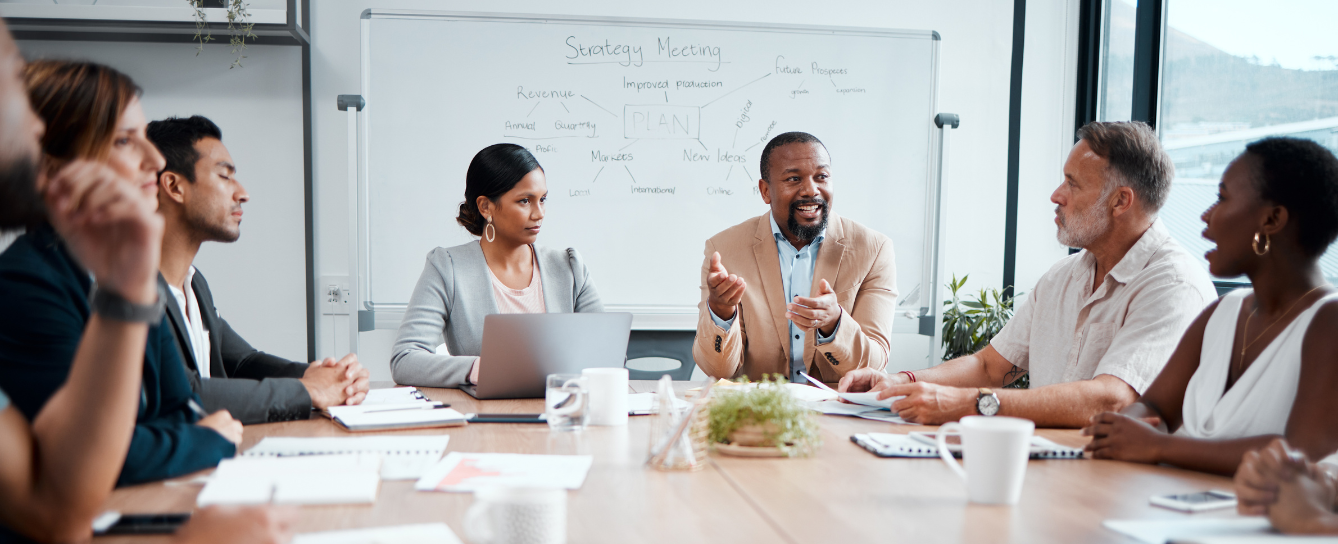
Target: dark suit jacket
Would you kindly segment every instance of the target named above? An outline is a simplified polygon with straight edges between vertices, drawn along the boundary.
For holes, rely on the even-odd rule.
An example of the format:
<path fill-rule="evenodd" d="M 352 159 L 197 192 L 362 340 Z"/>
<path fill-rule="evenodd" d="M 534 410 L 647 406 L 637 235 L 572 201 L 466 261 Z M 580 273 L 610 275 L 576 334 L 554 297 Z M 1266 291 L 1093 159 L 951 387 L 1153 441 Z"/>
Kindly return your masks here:
<path fill-rule="evenodd" d="M 167 308 L 168 319 L 175 334 L 176 343 L 193 389 L 202 397 L 206 411 L 225 409 L 244 424 L 249 424 L 306 419 L 311 415 L 312 401 L 304 385 L 299 380 L 310 365 L 294 362 L 256 350 L 233 330 L 216 309 L 208 283 L 197 268 L 191 285 L 200 308 L 201 318 L 210 340 L 210 379 L 201 379 L 189 338 L 186 321 L 174 299 L 168 301 Z M 167 291 L 166 281 L 159 275 L 160 286 Z"/>
<path fill-rule="evenodd" d="M 77 264 L 51 227 L 44 225 L 18 238 L 0 257 L 0 300 L 4 300 L 0 317 L 0 385 L 20 411 L 31 420 L 66 379 L 91 311 L 87 300 L 92 286 L 89 273 Z M 221 459 L 235 455 L 235 446 L 211 429 L 195 425 L 197 418 L 188 406 L 188 400 L 197 398 L 190 387 L 175 344 L 165 321 L 149 329 L 144 359 L 141 396 L 137 418 L 127 456 L 117 483 L 121 486 L 169 478 L 216 466 Z"/>

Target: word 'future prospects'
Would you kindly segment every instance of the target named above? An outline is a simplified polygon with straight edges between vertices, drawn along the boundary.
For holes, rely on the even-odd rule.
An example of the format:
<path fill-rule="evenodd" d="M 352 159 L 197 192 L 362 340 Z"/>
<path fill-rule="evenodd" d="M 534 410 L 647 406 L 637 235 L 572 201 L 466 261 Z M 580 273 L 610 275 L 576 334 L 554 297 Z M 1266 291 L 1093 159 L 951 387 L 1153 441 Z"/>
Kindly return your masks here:
<path fill-rule="evenodd" d="M 575 36 L 570 36 L 565 40 L 570 52 L 564 57 L 577 64 L 614 63 L 627 67 L 641 67 L 647 62 L 641 45 L 612 44 L 608 38 L 602 44 L 598 43 L 591 45 L 584 44 Z M 653 60 L 649 62 L 702 62 L 715 65 L 708 71 L 718 71 L 722 63 L 720 47 L 704 44 L 693 44 L 676 46 L 671 43 L 671 37 L 656 38 L 656 56 L 666 60 Z"/>

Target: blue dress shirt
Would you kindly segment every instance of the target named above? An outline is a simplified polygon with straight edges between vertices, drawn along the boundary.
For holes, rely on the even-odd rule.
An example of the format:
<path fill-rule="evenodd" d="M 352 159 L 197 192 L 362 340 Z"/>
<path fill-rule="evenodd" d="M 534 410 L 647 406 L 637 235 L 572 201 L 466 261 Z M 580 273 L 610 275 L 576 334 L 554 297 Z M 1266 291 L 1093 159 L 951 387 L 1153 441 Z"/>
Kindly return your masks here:
<path fill-rule="evenodd" d="M 777 245 L 780 267 L 780 273 L 786 295 L 785 304 L 791 303 L 796 296 L 807 298 L 811 296 L 816 257 L 825 238 L 825 228 L 804 248 L 796 249 L 781 232 L 774 216 L 769 214 L 771 229 Z M 808 371 L 804 364 L 803 331 L 791 321 L 789 325 L 790 343 L 790 382 L 804 383 L 807 381 L 798 373 Z M 728 331 L 737 316 L 737 312 L 728 320 L 723 320 L 707 307 L 716 326 Z M 831 336 L 824 336 L 818 329 L 816 344 L 821 345 L 831 342 L 837 333 L 835 327 Z"/>

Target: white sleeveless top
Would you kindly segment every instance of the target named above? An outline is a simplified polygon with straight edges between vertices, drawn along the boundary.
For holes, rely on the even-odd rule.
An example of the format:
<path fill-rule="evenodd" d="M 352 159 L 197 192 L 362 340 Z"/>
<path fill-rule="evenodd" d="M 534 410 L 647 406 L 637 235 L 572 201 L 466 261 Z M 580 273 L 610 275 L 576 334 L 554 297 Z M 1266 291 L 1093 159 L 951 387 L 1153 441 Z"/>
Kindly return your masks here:
<path fill-rule="evenodd" d="M 1236 289 L 1223 297 L 1209 319 L 1204 332 L 1199 366 L 1188 383 L 1184 397 L 1181 426 L 1174 434 L 1202 439 L 1233 439 L 1259 435 L 1284 434 L 1298 387 L 1303 339 L 1314 316 L 1326 301 L 1338 299 L 1338 293 L 1323 297 L 1302 312 L 1280 332 L 1227 391 L 1226 384 L 1235 346 L 1234 335 L 1243 300 L 1252 292 L 1251 288 Z"/>

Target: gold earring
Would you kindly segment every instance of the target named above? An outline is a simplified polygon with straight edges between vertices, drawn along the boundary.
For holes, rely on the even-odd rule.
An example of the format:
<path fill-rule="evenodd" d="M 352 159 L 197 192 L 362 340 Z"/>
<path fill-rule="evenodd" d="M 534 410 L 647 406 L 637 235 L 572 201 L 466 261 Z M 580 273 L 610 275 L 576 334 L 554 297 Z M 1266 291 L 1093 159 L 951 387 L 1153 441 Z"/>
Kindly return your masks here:
<path fill-rule="evenodd" d="M 1266 233 L 1264 236 L 1264 246 L 1262 252 L 1259 247 L 1260 239 L 1260 232 L 1255 232 L 1252 243 L 1252 248 L 1256 255 L 1263 256 L 1269 252 L 1271 244 L 1271 240 Z"/>
<path fill-rule="evenodd" d="M 487 241 L 491 243 L 495 240 L 495 227 L 493 226 L 491 218 L 487 218 L 487 223 L 484 230 L 484 236 Z"/>

